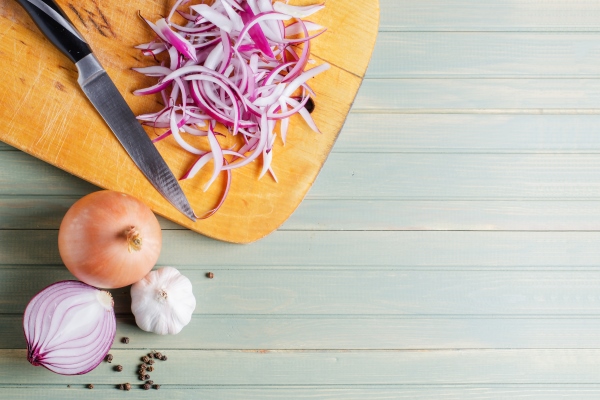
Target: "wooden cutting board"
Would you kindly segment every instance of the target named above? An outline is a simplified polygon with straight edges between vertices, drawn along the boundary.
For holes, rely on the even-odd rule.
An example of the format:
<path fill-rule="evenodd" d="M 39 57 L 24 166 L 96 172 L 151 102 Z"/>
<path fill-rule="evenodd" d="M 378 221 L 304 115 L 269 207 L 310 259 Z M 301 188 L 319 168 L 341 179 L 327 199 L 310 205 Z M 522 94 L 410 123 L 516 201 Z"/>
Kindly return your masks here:
<path fill-rule="evenodd" d="M 262 162 L 257 161 L 234 172 L 229 196 L 220 210 L 210 218 L 192 223 L 158 194 L 133 163 L 77 85 L 77 68 L 46 40 L 22 8 L 13 0 L 0 0 L 0 72 L 0 140 L 75 175 L 100 187 L 124 192 L 140 198 L 157 213 L 192 230 L 216 239 L 238 243 L 248 243 L 259 239 L 277 229 L 299 205 L 318 175 L 340 131 L 364 76 L 377 36 L 379 13 L 378 0 L 326 0 L 326 8 L 309 18 L 329 29 L 311 43 L 315 66 L 328 61 L 333 67 L 311 80 L 310 85 L 317 94 L 313 116 L 322 134 L 313 133 L 299 116 L 292 118 L 285 147 L 279 139 L 274 147 L 273 168 L 278 178 L 278 184 L 268 174 L 258 181 Z M 94 0 L 56 0 L 84 36 L 136 115 L 162 109 L 159 96 L 133 96 L 132 91 L 151 85 L 154 81 L 135 72 L 130 68 L 154 65 L 154 61 L 144 56 L 133 46 L 152 40 L 154 36 L 138 16 L 138 11 L 146 18 L 153 21 L 168 13 L 171 3 L 159 0 L 106 1 Z M 180 183 L 196 214 L 200 215 L 214 207 L 225 185 L 225 174 L 205 193 L 202 188 L 211 175 L 212 161 L 203 173 Z M 171 137 L 158 143 L 157 147 L 176 177 L 181 177 L 196 158 L 182 150 Z M 302 5 L 313 4 L 314 0 L 297 0 L 289 3 Z M 150 138 L 159 133 L 147 128 Z"/>

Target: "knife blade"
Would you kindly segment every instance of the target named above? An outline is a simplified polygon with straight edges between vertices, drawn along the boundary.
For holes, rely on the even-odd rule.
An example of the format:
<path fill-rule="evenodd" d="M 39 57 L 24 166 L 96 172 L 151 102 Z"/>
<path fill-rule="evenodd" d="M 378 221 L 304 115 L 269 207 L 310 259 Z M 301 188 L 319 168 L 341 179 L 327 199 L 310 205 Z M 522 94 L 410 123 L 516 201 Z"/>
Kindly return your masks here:
<path fill-rule="evenodd" d="M 177 180 L 110 78 L 92 52 L 90 47 L 59 6 L 52 0 L 16 0 L 28 13 L 41 31 L 52 43 L 76 65 L 79 73 L 78 82 L 84 93 L 105 121 L 136 165 L 159 193 L 177 209 L 194 222 L 196 218 L 194 212 Z"/>

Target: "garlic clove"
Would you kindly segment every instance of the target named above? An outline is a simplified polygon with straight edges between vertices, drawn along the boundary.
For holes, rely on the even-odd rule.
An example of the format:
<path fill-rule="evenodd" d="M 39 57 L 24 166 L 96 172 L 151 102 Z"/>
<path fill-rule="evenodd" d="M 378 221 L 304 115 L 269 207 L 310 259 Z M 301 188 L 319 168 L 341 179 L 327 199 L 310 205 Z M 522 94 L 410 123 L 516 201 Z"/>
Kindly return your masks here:
<path fill-rule="evenodd" d="M 131 286 L 132 310 L 137 324 L 142 330 L 163 335 L 179 333 L 190 321 L 196 306 L 196 300 L 193 293 L 191 281 L 175 268 L 170 266 L 151 271 L 146 277 Z"/>

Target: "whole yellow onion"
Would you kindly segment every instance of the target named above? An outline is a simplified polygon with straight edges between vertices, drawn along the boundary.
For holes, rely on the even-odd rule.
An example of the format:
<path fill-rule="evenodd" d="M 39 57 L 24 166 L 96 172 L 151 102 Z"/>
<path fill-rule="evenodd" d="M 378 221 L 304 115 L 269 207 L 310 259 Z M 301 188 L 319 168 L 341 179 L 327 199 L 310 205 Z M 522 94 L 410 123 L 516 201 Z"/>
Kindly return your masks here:
<path fill-rule="evenodd" d="M 101 288 L 120 288 L 134 283 L 146 276 L 156 263 L 162 246 L 162 233 L 158 221 L 149 207 L 134 197 L 115 191 L 105 190 L 92 193 L 83 197 L 74 204 L 65 215 L 60 226 L 58 240 L 60 256 L 68 269 L 76 278 L 90 285 Z"/>

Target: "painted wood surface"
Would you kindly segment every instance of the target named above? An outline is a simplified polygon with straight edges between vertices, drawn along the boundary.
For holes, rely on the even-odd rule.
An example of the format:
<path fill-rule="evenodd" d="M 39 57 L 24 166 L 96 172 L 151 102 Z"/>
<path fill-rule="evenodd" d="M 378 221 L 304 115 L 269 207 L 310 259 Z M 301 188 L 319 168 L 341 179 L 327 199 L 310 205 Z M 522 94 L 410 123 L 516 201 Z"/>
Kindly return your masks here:
<path fill-rule="evenodd" d="M 302 204 L 283 226 L 264 240 L 244 246 L 207 239 L 161 218 L 165 244 L 158 265 L 174 265 L 191 278 L 199 304 L 190 323 L 177 337 L 160 337 L 140 331 L 128 310 L 128 290 L 114 291 L 118 314 L 118 337 L 131 337 L 129 346 L 116 341 L 113 353 L 128 368 L 119 375 L 105 363 L 89 376 L 64 378 L 26 364 L 20 319 L 29 298 L 45 285 L 70 277 L 57 254 L 56 239 L 61 218 L 74 201 L 97 188 L 8 146 L 0 147 L 0 399 L 72 399 L 155 398 L 229 400 L 391 400 L 599 399 L 600 325 L 600 95 L 597 66 L 600 38 L 600 3 L 594 1 L 438 0 L 406 1 L 382 0 L 380 34 L 367 76 L 327 163 Z M 135 362 L 148 349 L 164 350 L 171 358 L 152 376 L 163 385 L 160 390 L 120 392 L 115 384 L 136 381 Z"/>
<path fill-rule="evenodd" d="M 399 0 L 381 0 L 382 9 L 380 31 L 446 31 L 451 32 L 474 31 L 478 32 L 503 31 L 599 31 L 598 22 L 600 12 L 595 1 L 581 0 L 559 0 L 555 1 L 537 0 L 522 1 L 518 0 L 498 0 L 490 4 L 475 0 L 425 0 L 421 1 Z"/>

